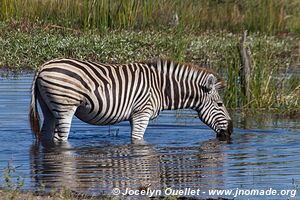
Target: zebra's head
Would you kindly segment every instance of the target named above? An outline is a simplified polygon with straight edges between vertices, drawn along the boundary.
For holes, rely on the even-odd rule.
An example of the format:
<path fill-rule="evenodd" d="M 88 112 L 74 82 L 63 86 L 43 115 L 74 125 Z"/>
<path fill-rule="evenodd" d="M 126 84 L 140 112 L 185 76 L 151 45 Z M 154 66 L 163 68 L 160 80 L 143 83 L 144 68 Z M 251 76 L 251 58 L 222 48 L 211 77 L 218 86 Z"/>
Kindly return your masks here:
<path fill-rule="evenodd" d="M 200 98 L 199 104 L 197 108 L 198 115 L 202 122 L 203 122 L 210 127 L 217 133 L 217 137 L 224 139 L 229 139 L 231 134 L 233 131 L 232 121 L 226 108 L 225 107 L 223 102 L 219 94 L 218 90 L 224 87 L 224 80 L 220 78 L 217 74 L 211 74 L 209 73 L 204 79 L 201 84 Z"/>

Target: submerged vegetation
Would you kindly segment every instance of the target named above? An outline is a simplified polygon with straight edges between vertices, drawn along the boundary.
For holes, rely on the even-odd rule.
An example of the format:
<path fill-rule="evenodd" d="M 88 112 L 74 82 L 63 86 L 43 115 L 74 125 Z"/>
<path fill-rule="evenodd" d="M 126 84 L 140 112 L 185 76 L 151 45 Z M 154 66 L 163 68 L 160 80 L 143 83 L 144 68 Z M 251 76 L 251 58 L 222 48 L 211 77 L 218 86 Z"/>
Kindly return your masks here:
<path fill-rule="evenodd" d="M 35 69 L 44 62 L 53 58 L 62 57 L 68 57 L 93 60 L 98 62 L 113 63 L 123 63 L 146 60 L 156 57 L 170 58 L 177 61 L 186 62 L 191 62 L 213 68 L 223 76 L 227 83 L 227 87 L 223 94 L 227 107 L 234 108 L 276 109 L 281 111 L 294 110 L 300 110 L 300 39 L 300 2 L 296 0 L 243 0 L 239 1 L 231 0 L 226 1 L 214 0 L 185 1 L 177 0 L 172 1 L 168 0 L 119 0 L 115 1 L 107 0 L 96 1 L 82 0 L 68 0 L 64 1 L 50 0 L 0 0 L 0 67 L 18 71 L 22 69 Z M 247 29 L 250 33 L 247 39 L 247 45 L 251 51 L 251 57 L 252 69 L 250 81 L 250 101 L 247 101 L 242 91 L 242 84 L 240 78 L 241 60 L 239 54 L 238 45 L 242 32 Z"/>

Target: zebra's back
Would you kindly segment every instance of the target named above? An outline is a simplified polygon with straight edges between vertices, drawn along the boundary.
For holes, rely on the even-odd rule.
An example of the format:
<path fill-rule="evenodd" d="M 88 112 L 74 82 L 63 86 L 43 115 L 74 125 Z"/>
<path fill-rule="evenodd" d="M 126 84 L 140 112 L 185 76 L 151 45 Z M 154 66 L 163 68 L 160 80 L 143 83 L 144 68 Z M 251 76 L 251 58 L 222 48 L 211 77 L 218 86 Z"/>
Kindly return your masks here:
<path fill-rule="evenodd" d="M 149 67 L 139 63 L 124 65 L 111 65 L 99 64 L 71 59 L 61 59 L 59 60 L 53 60 L 46 63 L 40 68 L 38 78 L 38 84 L 43 100 L 50 104 L 50 109 L 55 113 L 64 112 L 67 107 L 76 107 L 75 115 L 81 120 L 91 124 L 101 125 L 108 124 L 113 124 L 121 121 L 128 120 L 133 112 L 143 108 L 150 98 L 150 87 L 149 83 L 150 71 Z"/>

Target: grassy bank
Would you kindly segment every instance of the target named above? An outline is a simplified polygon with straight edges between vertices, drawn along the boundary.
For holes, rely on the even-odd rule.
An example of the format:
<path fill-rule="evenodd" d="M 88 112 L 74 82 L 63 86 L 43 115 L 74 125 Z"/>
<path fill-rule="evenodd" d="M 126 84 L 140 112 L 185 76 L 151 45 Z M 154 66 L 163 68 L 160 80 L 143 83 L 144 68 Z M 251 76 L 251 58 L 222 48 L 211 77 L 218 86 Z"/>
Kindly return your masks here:
<path fill-rule="evenodd" d="M 45 61 L 59 57 L 68 57 L 92 60 L 107 63 L 122 63 L 146 60 L 156 57 L 164 57 L 179 61 L 186 61 L 208 66 L 216 70 L 226 79 L 227 87 L 223 95 L 227 106 L 231 108 L 270 108 L 285 111 L 291 109 L 299 109 L 300 88 L 299 59 L 300 44 L 299 37 L 295 36 L 276 37 L 259 34 L 250 34 L 247 44 L 250 48 L 252 53 L 251 95 L 251 102 L 246 102 L 242 92 L 239 75 L 241 66 L 238 48 L 239 39 L 241 35 L 224 32 L 205 32 L 201 34 L 186 33 L 183 29 L 177 30 L 171 29 L 163 31 L 139 31 L 117 30 L 104 33 L 83 32 L 49 26 L 42 26 L 32 23 L 10 22 L 12 23 L 0 23 L 0 67 L 14 70 L 27 69 L 35 69 Z"/>
<path fill-rule="evenodd" d="M 22 20 L 34 22 L 42 24 L 52 24 L 73 29 L 88 30 L 94 30 L 102 32 L 119 29 L 139 29 L 158 30 L 173 27 L 179 24 L 184 25 L 186 31 L 201 32 L 208 30 L 226 30 L 232 32 L 239 32 L 246 29 L 252 32 L 262 32 L 270 35 L 289 32 L 294 33 L 300 33 L 300 2 L 297 0 L 199 0 L 137 0 L 68 0 L 61 1 L 57 0 L 0 0 L 0 9 L 1 11 L 0 20 L 4 21 L 9 20 Z"/>

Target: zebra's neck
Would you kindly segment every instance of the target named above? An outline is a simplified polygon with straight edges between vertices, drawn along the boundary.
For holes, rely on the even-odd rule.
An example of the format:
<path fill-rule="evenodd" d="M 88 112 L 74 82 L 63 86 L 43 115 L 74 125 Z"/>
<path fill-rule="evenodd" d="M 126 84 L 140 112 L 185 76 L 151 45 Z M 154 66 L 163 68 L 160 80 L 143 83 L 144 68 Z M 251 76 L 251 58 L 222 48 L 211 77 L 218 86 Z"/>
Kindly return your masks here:
<path fill-rule="evenodd" d="M 190 66 L 182 64 L 178 64 L 171 61 L 165 60 L 158 60 L 154 67 L 156 71 L 156 75 L 160 77 L 156 79 L 159 80 L 159 89 L 161 93 L 161 110 L 167 110 L 187 108 L 195 109 L 198 103 L 201 96 L 200 94 L 201 92 L 200 87 L 202 86 L 199 85 L 200 81 L 201 73 L 205 73 Z"/>

